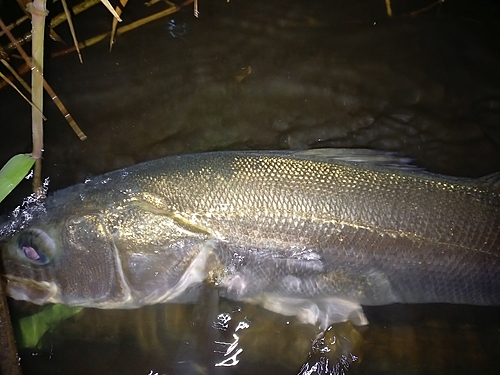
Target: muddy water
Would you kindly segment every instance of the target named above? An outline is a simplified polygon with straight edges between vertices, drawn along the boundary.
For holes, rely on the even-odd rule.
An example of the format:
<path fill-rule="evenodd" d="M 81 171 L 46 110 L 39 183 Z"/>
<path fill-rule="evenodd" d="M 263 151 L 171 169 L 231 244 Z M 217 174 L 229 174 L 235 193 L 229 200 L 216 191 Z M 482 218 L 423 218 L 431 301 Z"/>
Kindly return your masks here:
<path fill-rule="evenodd" d="M 201 18 L 195 20 L 190 10 L 153 23 L 119 38 L 110 55 L 104 43 L 84 50 L 82 66 L 73 54 L 48 62 L 46 76 L 89 138 L 82 144 L 48 103 L 44 172 L 51 180 L 50 189 L 56 190 L 110 170 L 171 154 L 228 149 L 298 149 L 320 147 L 363 147 L 394 151 L 414 159 L 414 163 L 431 171 L 460 176 L 480 176 L 500 170 L 500 67 L 498 16 L 488 0 L 472 8 L 466 2 L 448 1 L 439 10 L 414 18 L 387 19 L 383 2 L 347 1 L 237 1 L 205 0 L 200 3 Z M 350 326 L 334 327 L 327 339 L 336 343 L 329 348 L 336 356 L 309 355 L 316 329 L 252 306 L 213 300 L 209 291 L 199 306 L 158 306 L 136 311 L 116 312 L 88 310 L 58 326 L 51 336 L 44 337 L 42 349 L 26 349 L 20 354 L 26 374 L 293 374 L 329 360 L 329 370 L 342 368 L 352 374 L 389 374 L 496 373 L 500 365 L 496 355 L 500 349 L 500 311 L 496 308 L 476 308 L 461 306 L 393 306 L 367 309 L 370 326 L 360 332 Z M 0 138 L 2 162 L 15 153 L 29 151 L 29 109 L 9 90 L 0 90 L 0 122 L 6 134 Z M 97 9 L 91 16 L 96 32 L 105 31 L 111 19 Z M 399 15 L 428 4 L 424 1 L 392 2 Z M 28 182 L 0 208 L 4 211 L 15 205 L 30 187 Z M 82 34 L 95 32 L 88 26 L 81 26 Z"/>

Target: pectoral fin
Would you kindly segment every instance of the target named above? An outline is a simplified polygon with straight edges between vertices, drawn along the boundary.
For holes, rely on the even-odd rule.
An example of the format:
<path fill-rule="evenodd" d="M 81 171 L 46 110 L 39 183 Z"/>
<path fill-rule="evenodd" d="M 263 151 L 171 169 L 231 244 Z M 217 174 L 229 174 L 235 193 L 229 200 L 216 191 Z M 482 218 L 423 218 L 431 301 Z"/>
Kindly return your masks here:
<path fill-rule="evenodd" d="M 187 302 L 191 300 L 184 294 L 192 287 L 200 284 L 205 281 L 208 272 L 207 267 L 209 260 L 213 255 L 214 243 L 213 241 L 207 241 L 196 245 L 196 255 L 193 256 L 188 266 L 174 285 L 170 286 L 167 290 L 160 294 L 156 293 L 156 291 L 147 297 L 144 304 L 153 304 L 167 302 Z"/>

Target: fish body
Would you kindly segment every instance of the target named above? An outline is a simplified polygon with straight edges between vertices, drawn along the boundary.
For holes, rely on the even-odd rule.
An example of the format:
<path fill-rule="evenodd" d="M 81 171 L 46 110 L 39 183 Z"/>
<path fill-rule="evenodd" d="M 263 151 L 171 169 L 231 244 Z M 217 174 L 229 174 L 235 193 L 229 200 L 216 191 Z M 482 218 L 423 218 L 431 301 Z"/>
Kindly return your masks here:
<path fill-rule="evenodd" d="M 48 197 L 43 206 L 45 212 L 36 214 L 28 223 L 10 224 L 10 234 L 3 242 L 3 263 L 8 293 L 14 298 L 41 304 L 50 302 L 101 308 L 132 308 L 164 302 L 195 302 L 201 282 L 210 282 L 226 298 L 258 304 L 278 313 L 297 316 L 301 321 L 325 326 L 350 319 L 354 324 L 367 324 L 361 305 L 381 305 L 395 303 L 451 303 L 500 306 L 500 191 L 498 174 L 478 180 L 440 176 L 420 171 L 391 156 L 367 150 L 311 150 L 299 152 L 275 151 L 219 152 L 168 157 L 112 172 L 60 191 Z"/>

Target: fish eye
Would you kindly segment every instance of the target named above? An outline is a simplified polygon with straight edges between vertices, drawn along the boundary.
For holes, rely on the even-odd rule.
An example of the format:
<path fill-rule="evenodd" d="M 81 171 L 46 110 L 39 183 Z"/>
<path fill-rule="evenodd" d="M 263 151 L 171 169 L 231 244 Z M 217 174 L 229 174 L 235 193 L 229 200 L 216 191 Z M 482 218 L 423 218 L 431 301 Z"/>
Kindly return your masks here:
<path fill-rule="evenodd" d="M 51 259 L 49 258 L 54 254 L 56 246 L 54 242 L 50 236 L 42 230 L 36 229 L 28 229 L 19 235 L 17 243 L 17 251 L 20 258 L 24 259 L 33 264 L 38 265 L 44 265 L 49 263 Z"/>

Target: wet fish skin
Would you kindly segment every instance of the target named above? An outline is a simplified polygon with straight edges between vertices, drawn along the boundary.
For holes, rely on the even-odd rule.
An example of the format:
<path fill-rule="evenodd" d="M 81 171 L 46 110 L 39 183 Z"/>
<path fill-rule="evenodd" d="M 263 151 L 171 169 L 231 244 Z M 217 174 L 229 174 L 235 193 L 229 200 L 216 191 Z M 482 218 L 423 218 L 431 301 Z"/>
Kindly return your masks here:
<path fill-rule="evenodd" d="M 3 255 L 4 270 L 11 296 L 41 304 L 49 302 L 104 308 L 132 308 L 155 303 L 196 301 L 198 285 L 205 280 L 215 284 L 227 298 L 258 304 L 278 313 L 298 316 L 303 322 L 329 324 L 349 319 L 358 324 L 367 323 L 360 305 L 437 302 L 488 305 L 500 305 L 500 198 L 499 175 L 477 180 L 448 177 L 418 171 L 385 154 L 363 150 L 312 150 L 303 152 L 270 151 L 248 152 L 221 152 L 168 157 L 106 174 L 91 181 L 57 192 L 46 200 L 46 211 L 5 241 Z"/>

